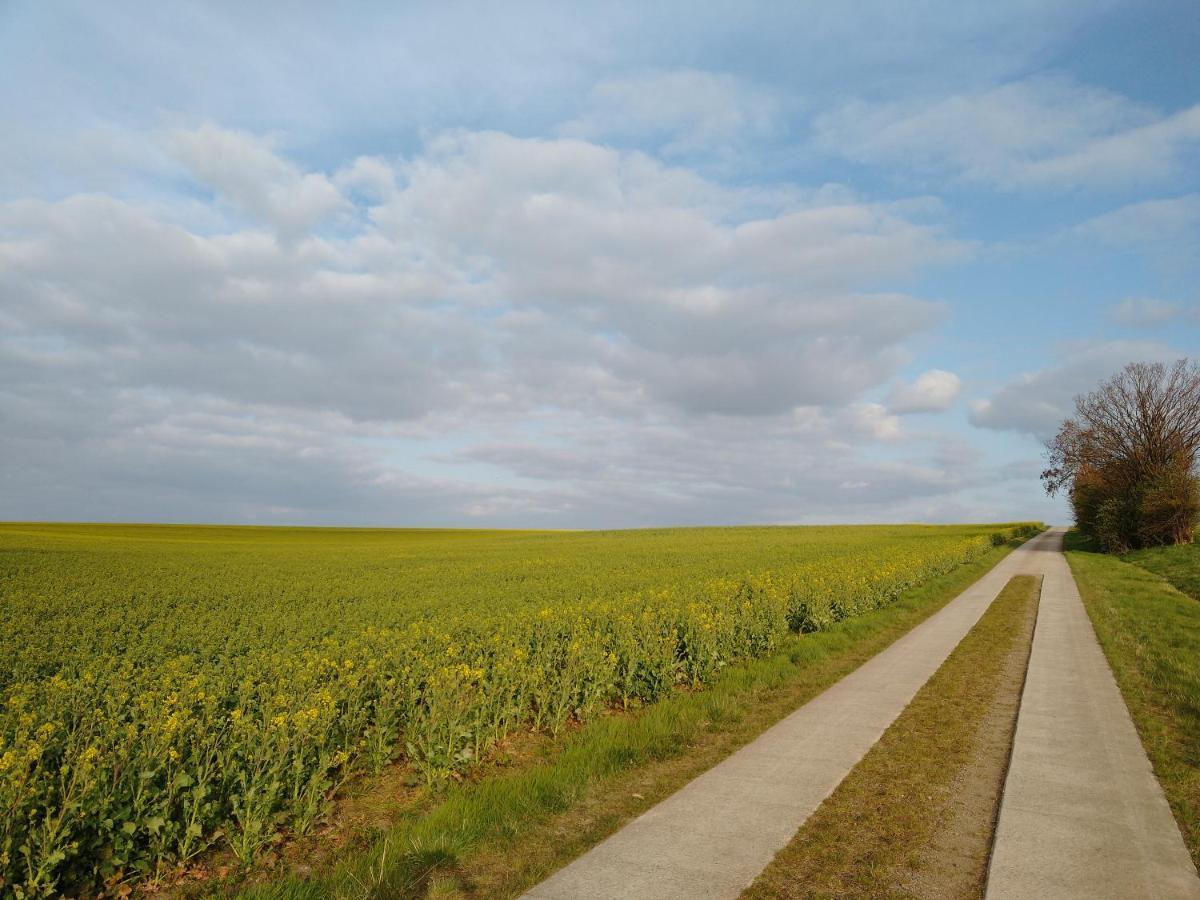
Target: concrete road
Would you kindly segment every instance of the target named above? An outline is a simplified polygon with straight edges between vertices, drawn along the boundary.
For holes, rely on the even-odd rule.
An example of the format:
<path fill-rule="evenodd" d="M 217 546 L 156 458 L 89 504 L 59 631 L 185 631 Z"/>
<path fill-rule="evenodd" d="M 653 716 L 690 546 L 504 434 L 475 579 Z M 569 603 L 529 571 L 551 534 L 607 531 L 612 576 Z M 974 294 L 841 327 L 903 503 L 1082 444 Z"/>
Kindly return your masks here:
<path fill-rule="evenodd" d="M 987 889 L 987 900 L 1038 898 L 1200 898 L 1200 881 L 1089 621 L 1061 548 L 1061 529 L 1040 544 L 1043 593 L 1000 812 Z"/>
<path fill-rule="evenodd" d="M 698 900 L 702 898 L 735 898 L 755 878 L 878 739 L 981 616 L 1010 578 L 1018 573 L 1040 573 L 1060 543 L 1061 535 L 1043 535 L 1010 554 L 978 582 L 898 641 L 736 753 L 690 783 L 526 894 L 536 900 L 627 898 Z M 1025 897 L 1046 896 L 1038 891 Z"/>

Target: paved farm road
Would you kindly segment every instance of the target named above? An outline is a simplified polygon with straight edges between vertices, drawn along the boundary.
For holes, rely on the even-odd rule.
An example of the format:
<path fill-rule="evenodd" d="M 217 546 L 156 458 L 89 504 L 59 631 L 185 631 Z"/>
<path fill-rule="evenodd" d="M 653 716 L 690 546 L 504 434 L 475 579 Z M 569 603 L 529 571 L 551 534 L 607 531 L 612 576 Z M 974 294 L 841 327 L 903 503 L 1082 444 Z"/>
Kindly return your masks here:
<path fill-rule="evenodd" d="M 851 674 L 526 894 L 532 900 L 631 898 L 735 898 L 754 879 L 877 740 L 962 639 L 1013 575 L 1044 574 L 1043 599 L 999 826 L 988 897 L 1200 897 L 1200 883 L 1093 634 L 1061 550 L 1061 529 L 1031 540 L 933 616 Z"/>
<path fill-rule="evenodd" d="M 1091 625 L 1061 547 L 1061 531 L 1041 555 L 1043 591 L 994 844 L 987 891 L 988 900 L 1037 897 L 1070 898 L 1200 898 L 1200 881 Z"/>

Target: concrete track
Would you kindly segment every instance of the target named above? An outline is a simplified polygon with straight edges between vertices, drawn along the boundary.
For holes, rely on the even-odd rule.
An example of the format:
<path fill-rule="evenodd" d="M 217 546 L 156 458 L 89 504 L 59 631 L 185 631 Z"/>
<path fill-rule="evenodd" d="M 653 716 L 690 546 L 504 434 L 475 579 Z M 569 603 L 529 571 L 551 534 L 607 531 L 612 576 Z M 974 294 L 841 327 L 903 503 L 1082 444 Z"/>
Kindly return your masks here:
<path fill-rule="evenodd" d="M 1044 552 L 1061 538 L 1045 534 L 1013 552 L 948 605 L 845 678 L 765 732 L 760 737 L 696 779 L 530 891 L 531 900 L 627 898 L 735 898 L 751 882 L 878 739 L 962 639 L 1013 575 L 1039 571 Z"/>
<path fill-rule="evenodd" d="M 1043 591 L 994 845 L 987 892 L 989 900 L 1013 898 L 1200 898 L 1200 881 L 1094 632 L 1067 563 L 1061 552 L 1060 531 L 1042 553 Z"/>

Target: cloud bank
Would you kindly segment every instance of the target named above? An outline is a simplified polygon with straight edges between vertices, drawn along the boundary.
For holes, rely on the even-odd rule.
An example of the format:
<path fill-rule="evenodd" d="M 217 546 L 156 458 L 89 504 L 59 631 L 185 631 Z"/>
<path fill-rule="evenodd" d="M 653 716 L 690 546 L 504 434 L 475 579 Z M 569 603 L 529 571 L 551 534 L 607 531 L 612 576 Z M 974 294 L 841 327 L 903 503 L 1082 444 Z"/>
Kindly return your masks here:
<path fill-rule="evenodd" d="M 206 200 L 200 228 L 193 205 L 155 206 L 97 193 L 0 205 L 0 255 L 5 283 L 0 400 L 13 515 L 50 514 L 55 505 L 37 498 L 85 494 L 93 515 L 123 514 L 194 495 L 257 515 L 339 517 L 356 510 L 374 520 L 624 521 L 652 495 L 644 521 L 782 517 L 853 509 L 858 496 L 900 503 L 949 491 L 980 475 L 970 464 L 954 472 L 920 463 L 919 437 L 887 459 L 866 459 L 863 448 L 906 439 L 892 413 L 945 408 L 957 392 L 956 376 L 934 370 L 893 391 L 889 409 L 860 397 L 889 383 L 910 360 L 907 342 L 941 320 L 942 306 L 883 286 L 970 254 L 971 247 L 896 207 L 784 190 L 730 188 L 648 156 L 572 138 L 527 139 L 496 132 L 457 131 L 437 136 L 411 158 L 352 158 L 331 172 L 307 171 L 263 138 L 206 124 L 165 134 L 161 143 Z"/>

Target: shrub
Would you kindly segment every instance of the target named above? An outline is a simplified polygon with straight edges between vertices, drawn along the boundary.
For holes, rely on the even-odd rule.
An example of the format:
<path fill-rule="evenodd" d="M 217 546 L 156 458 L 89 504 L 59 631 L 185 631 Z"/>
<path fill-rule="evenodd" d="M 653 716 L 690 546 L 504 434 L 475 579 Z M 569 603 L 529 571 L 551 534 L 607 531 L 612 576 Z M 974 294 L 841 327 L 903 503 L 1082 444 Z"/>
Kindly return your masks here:
<path fill-rule="evenodd" d="M 1095 537 L 1108 553 L 1123 553 L 1140 546 L 1140 491 L 1129 490 L 1125 492 L 1114 492 L 1105 497 L 1099 504 L 1095 525 L 1091 536 Z"/>
<path fill-rule="evenodd" d="M 1188 471 L 1177 468 L 1164 473 L 1148 485 L 1141 499 L 1139 512 L 1138 537 L 1143 546 L 1168 543 L 1184 544 L 1193 542 L 1197 523 L 1200 518 L 1200 479 Z"/>

